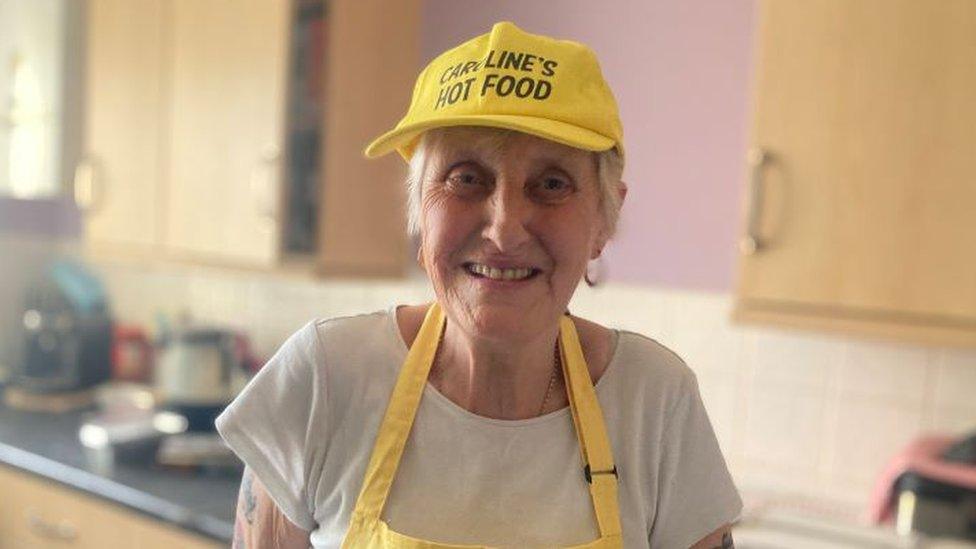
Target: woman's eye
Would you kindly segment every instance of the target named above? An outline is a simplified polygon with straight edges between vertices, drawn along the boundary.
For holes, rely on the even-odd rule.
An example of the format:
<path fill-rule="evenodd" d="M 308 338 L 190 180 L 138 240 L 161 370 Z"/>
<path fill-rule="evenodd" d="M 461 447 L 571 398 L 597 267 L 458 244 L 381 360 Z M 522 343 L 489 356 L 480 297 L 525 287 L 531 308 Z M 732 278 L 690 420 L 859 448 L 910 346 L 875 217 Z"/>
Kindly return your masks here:
<path fill-rule="evenodd" d="M 543 185 L 546 190 L 551 191 L 555 191 L 560 190 L 568 186 L 566 182 L 560 179 L 556 178 L 549 178 L 544 181 Z"/>
<path fill-rule="evenodd" d="M 571 182 L 563 178 L 559 177 L 550 176 L 542 178 L 535 187 L 536 194 L 540 195 L 541 197 L 549 200 L 562 198 L 573 192 L 575 188 Z"/>
<path fill-rule="evenodd" d="M 453 172 L 448 176 L 448 181 L 453 184 L 463 186 L 480 184 L 481 180 L 480 176 L 471 172 Z"/>
<path fill-rule="evenodd" d="M 470 196 L 483 194 L 489 189 L 489 180 L 481 171 L 468 167 L 459 167 L 449 171 L 445 179 L 447 188 L 456 193 L 462 196 Z"/>

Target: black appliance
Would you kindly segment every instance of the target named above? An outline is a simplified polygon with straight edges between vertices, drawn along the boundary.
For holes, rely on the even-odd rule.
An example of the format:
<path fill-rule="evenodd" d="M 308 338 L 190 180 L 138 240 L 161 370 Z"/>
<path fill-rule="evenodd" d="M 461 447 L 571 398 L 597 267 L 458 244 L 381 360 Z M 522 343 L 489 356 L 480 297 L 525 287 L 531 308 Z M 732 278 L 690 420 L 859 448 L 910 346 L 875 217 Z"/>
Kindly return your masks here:
<path fill-rule="evenodd" d="M 28 288 L 23 310 L 23 360 L 15 364 L 10 382 L 27 391 L 37 393 L 53 393 L 85 389 L 108 380 L 111 375 L 112 320 L 104 290 L 98 279 L 81 264 L 66 259 L 50 264 L 36 283 Z"/>
<path fill-rule="evenodd" d="M 934 471 L 926 474 L 910 470 L 900 476 L 895 485 L 898 504 L 896 526 L 899 532 L 921 532 L 928 535 L 962 539 L 976 541 L 976 431 L 958 440 L 941 454 L 940 459 L 951 467 L 955 474 L 951 477 L 942 472 L 940 477 Z"/>

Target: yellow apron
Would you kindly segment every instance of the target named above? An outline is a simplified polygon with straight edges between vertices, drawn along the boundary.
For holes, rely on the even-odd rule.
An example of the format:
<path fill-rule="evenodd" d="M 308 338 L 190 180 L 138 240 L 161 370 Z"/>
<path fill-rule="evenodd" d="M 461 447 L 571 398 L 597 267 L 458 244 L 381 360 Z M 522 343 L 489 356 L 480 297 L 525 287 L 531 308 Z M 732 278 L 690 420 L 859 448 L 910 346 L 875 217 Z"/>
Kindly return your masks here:
<path fill-rule="evenodd" d="M 445 322 L 445 316 L 436 301 L 429 309 L 422 326 L 404 362 L 379 431 L 344 542 L 342 548 L 467 549 L 485 547 L 480 545 L 453 545 L 422 540 L 395 532 L 380 518 L 382 513 L 419 405 Z M 573 547 L 582 549 L 599 548 L 621 548 L 622 543 L 617 494 L 617 476 L 602 415 L 573 322 L 567 315 L 560 318 L 560 347 L 564 377 L 567 381 L 569 401 L 585 467 L 581 473 L 587 480 L 601 537 L 591 542 Z"/>

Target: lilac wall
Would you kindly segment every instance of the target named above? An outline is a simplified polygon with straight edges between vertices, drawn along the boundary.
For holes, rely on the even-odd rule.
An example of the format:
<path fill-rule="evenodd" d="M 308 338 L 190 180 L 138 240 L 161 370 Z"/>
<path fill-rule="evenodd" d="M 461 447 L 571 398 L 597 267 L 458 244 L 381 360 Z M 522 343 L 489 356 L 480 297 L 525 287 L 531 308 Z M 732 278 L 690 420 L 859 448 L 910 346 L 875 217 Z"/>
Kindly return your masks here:
<path fill-rule="evenodd" d="M 491 1 L 427 0 L 424 9 L 423 53 L 425 63 L 440 52 L 487 30 L 498 20 L 511 20 L 527 31 L 582 41 L 595 50 L 620 106 L 628 155 L 625 178 L 630 188 L 617 239 L 606 253 L 607 266 L 613 281 L 728 292 L 733 286 L 744 170 L 751 75 L 754 1 L 660 0 L 597 2 L 585 0 L 499 0 Z"/>

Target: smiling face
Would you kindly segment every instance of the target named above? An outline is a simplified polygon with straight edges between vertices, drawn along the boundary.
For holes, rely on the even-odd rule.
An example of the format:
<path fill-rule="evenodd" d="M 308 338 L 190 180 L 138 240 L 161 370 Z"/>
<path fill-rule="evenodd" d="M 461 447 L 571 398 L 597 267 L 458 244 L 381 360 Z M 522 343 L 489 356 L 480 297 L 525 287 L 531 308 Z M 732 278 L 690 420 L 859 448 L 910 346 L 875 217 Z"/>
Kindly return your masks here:
<path fill-rule="evenodd" d="M 555 328 L 585 271 L 587 261 L 597 256 L 607 240 L 601 209 L 595 154 L 526 134 L 482 128 L 460 127 L 439 130 L 428 136 L 427 159 L 422 178 L 420 259 L 432 282 L 436 296 L 448 314 L 465 332 L 481 338 L 503 341 L 536 337 L 542 331 Z"/>

